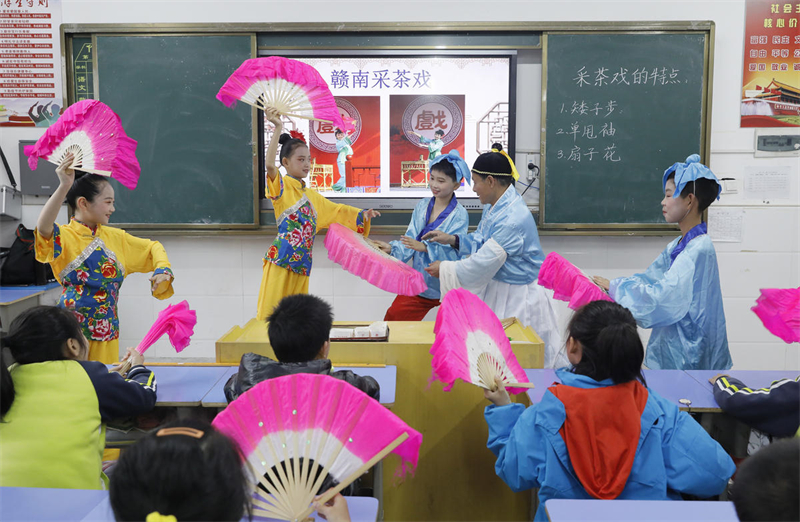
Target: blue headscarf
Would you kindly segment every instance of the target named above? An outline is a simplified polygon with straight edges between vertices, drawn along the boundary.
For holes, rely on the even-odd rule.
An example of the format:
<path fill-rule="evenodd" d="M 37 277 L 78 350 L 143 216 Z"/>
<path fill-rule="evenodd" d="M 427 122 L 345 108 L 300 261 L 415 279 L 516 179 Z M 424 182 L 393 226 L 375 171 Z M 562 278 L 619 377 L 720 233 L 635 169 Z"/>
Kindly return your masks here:
<path fill-rule="evenodd" d="M 686 163 L 675 163 L 664 172 L 662 183 L 662 187 L 665 192 L 666 185 L 669 175 L 674 172 L 675 192 L 673 197 L 679 197 L 687 183 L 703 178 L 712 180 L 717 184 L 718 190 L 716 199 L 719 200 L 722 188 L 718 179 L 708 167 L 700 163 L 700 156 L 697 154 L 693 154 L 686 158 Z"/>
<path fill-rule="evenodd" d="M 469 167 L 465 161 L 460 156 L 457 150 L 453 149 L 447 154 L 443 154 L 438 156 L 430 163 L 430 170 L 438 163 L 442 161 L 447 161 L 451 163 L 456 171 L 456 181 L 460 183 L 462 179 L 466 179 L 467 183 L 471 183 L 471 172 Z"/>

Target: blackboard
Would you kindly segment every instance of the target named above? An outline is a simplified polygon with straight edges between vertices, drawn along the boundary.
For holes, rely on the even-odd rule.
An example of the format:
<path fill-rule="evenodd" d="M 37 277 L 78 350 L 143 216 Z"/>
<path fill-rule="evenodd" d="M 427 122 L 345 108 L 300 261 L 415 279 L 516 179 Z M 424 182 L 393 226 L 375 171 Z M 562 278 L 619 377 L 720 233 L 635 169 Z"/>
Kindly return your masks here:
<path fill-rule="evenodd" d="M 582 225 L 632 228 L 664 225 L 660 204 L 663 197 L 661 179 L 665 168 L 697 152 L 705 159 L 706 121 L 704 97 L 707 86 L 707 33 L 571 34 L 546 34 L 544 46 L 545 92 L 543 104 L 542 146 L 544 161 L 544 188 L 540 194 L 541 226 L 557 228 L 578 228 Z"/>
<path fill-rule="evenodd" d="M 98 86 L 96 97 L 117 112 L 128 135 L 139 142 L 136 153 L 143 170 L 135 192 L 115 183 L 116 201 L 112 224 L 173 228 L 232 228 L 257 226 L 257 164 L 255 160 L 253 109 L 242 102 L 234 109 L 227 108 L 215 98 L 219 88 L 240 64 L 253 56 L 254 34 L 204 35 L 96 36 L 94 44 L 97 61 L 96 79 Z"/>

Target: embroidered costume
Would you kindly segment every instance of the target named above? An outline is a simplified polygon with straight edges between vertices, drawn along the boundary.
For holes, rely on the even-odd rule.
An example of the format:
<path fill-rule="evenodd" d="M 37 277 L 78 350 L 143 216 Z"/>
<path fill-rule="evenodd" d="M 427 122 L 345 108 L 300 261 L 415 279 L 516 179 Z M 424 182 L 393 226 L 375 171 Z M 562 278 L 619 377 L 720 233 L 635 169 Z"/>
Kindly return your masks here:
<path fill-rule="evenodd" d="M 294 294 L 307 293 L 312 262 L 312 253 L 315 235 L 318 231 L 326 228 L 332 223 L 338 223 L 365 235 L 369 233 L 370 223 L 363 218 L 364 211 L 350 206 L 331 202 L 314 190 L 306 188 L 304 182 L 291 177 L 278 174 L 275 178 L 267 180 L 266 194 L 273 202 L 278 231 L 277 236 L 265 254 L 263 262 L 263 272 L 258 300 L 257 319 L 264 320 L 283 297 Z"/>
<path fill-rule="evenodd" d="M 60 226 L 55 223 L 52 238 L 44 239 L 36 230 L 36 260 L 50 264 L 57 279 L 62 286 L 62 292 L 58 305 L 71 311 L 76 316 L 90 345 L 89 359 L 109 364 L 119 360 L 119 323 L 117 303 L 120 288 L 126 276 L 132 273 L 151 272 L 155 275 L 165 273 L 174 278 L 165 250 L 159 242 L 139 238 L 117 228 L 100 225 L 94 231 L 73 218 L 68 225 Z M 171 282 L 164 288 L 159 287 L 153 292 L 153 296 L 163 300 L 174 294 Z"/>

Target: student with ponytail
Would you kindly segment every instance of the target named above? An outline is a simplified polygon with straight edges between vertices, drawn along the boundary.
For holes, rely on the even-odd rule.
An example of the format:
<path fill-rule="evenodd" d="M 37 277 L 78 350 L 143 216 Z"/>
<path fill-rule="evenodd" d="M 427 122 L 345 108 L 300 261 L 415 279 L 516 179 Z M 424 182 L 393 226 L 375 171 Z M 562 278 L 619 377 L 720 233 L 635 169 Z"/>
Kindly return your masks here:
<path fill-rule="evenodd" d="M 156 384 L 154 374 L 143 366 L 143 356 L 130 347 L 127 352 L 133 363 L 126 380 L 117 373 L 110 373 L 103 363 L 86 361 L 89 346 L 75 317 L 64 308 L 40 306 L 25 311 L 11 323 L 8 335 L 2 339 L 2 353 L 0 365 L 0 487 L 22 487 L 88 489 L 105 489 L 107 480 L 100 467 L 105 441 L 105 422 L 111 419 L 142 414 L 152 409 L 156 401 Z"/>
<path fill-rule="evenodd" d="M 35 233 L 35 254 L 38 261 L 50 264 L 57 279 L 63 288 L 58 306 L 65 308 L 75 315 L 89 344 L 88 359 L 109 364 L 119 360 L 119 321 L 117 304 L 120 288 L 126 276 L 138 272 L 153 272 L 150 282 L 152 296 L 163 300 L 173 295 L 172 283 L 173 275 L 167 255 L 162 245 L 158 242 L 136 237 L 118 228 L 107 226 L 114 211 L 114 190 L 108 178 L 94 174 L 86 174 L 67 167 L 74 161 L 70 152 L 56 169 L 60 183 L 41 211 Z M 57 225 L 55 221 L 65 198 L 74 216 L 68 225 Z"/>
<path fill-rule="evenodd" d="M 546 520 L 545 501 L 552 498 L 577 499 L 681 500 L 681 493 L 710 498 L 722 492 L 736 468 L 731 458 L 689 415 L 648 389 L 641 371 L 644 349 L 637 332 L 635 320 L 629 311 L 616 303 L 595 300 L 576 311 L 568 327 L 567 356 L 572 366 L 555 372 L 562 383 L 549 387 L 541 402 L 526 409 L 520 404 L 512 404 L 501 382 L 495 392 L 485 390 L 485 395 L 493 404 L 485 409 L 485 417 L 489 426 L 488 446 L 497 457 L 496 473 L 515 491 L 539 487 L 539 507 L 534 520 Z"/>

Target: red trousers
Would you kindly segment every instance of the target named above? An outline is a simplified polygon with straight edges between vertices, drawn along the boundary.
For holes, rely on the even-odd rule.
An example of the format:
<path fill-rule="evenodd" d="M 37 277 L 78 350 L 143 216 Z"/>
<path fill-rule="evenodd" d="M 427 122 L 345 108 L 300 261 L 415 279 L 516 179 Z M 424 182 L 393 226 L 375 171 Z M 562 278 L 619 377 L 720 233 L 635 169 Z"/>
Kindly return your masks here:
<path fill-rule="evenodd" d="M 419 296 L 404 296 L 398 295 L 390 307 L 385 314 L 384 321 L 421 321 L 427 314 L 432 309 L 440 305 L 440 301 L 431 299 L 423 298 Z"/>

